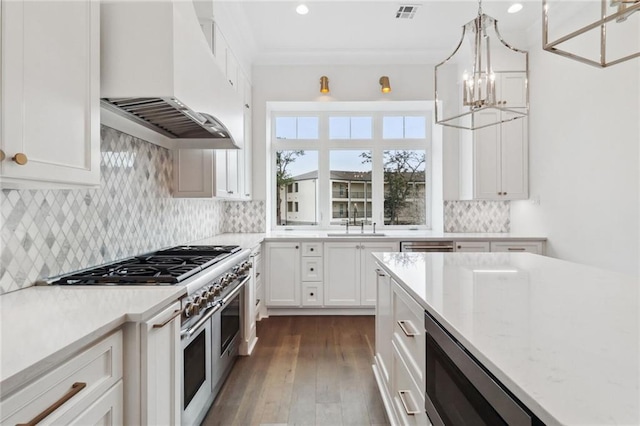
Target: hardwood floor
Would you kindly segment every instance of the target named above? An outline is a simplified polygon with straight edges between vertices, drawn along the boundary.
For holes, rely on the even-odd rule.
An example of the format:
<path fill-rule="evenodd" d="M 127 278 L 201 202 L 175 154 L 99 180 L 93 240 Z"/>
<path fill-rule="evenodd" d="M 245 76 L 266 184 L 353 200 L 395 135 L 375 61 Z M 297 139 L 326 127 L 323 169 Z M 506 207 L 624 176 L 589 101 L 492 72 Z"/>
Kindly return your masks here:
<path fill-rule="evenodd" d="M 323 425 L 331 426 L 350 425 L 387 425 L 388 421 L 372 370 L 375 329 L 374 316 L 297 316 L 293 317 L 270 317 L 258 322 L 257 329 L 259 340 L 252 356 L 239 358 L 203 423 L 204 426 L 227 425 Z"/>

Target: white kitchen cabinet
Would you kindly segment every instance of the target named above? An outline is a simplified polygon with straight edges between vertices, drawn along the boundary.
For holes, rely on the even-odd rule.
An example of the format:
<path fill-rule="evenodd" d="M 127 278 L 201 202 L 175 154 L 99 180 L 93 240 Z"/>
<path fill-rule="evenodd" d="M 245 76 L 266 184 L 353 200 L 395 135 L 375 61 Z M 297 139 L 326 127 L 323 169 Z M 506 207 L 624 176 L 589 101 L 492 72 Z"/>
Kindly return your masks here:
<path fill-rule="evenodd" d="M 245 284 L 244 293 L 244 308 L 245 315 L 243 315 L 244 320 L 242 325 L 243 329 L 241 342 L 239 350 L 240 355 L 250 355 L 258 340 L 257 336 L 256 323 L 257 311 L 258 305 L 256 284 L 258 273 L 255 269 L 259 267 L 261 254 L 261 245 L 259 244 L 251 249 L 250 260 L 252 266 L 249 275 L 249 281 Z"/>
<path fill-rule="evenodd" d="M 530 253 L 544 255 L 544 246 L 543 242 L 537 241 L 509 241 L 507 242 L 491 242 L 491 252 L 526 252 Z"/>
<path fill-rule="evenodd" d="M 144 354 L 141 366 L 142 389 L 143 401 L 142 420 L 144 424 L 159 424 L 180 425 L 181 409 L 181 378 L 182 352 L 180 344 L 180 303 L 176 302 L 143 324 L 142 341 L 142 350 Z"/>
<path fill-rule="evenodd" d="M 299 242 L 274 242 L 266 244 L 266 254 L 267 276 L 265 284 L 266 307 L 297 307 L 301 305 L 301 297 L 300 293 L 301 279 L 300 269 L 301 251 Z"/>
<path fill-rule="evenodd" d="M 253 258 L 252 261 L 253 265 L 252 269 L 253 279 L 255 280 L 256 298 L 255 302 L 256 310 L 256 320 L 260 320 L 261 318 L 266 316 L 264 276 L 263 259 L 266 257 L 262 255 L 264 245 L 261 245 L 258 251 L 253 250 L 252 254 Z"/>
<path fill-rule="evenodd" d="M 0 145 L 4 158 L 0 163 L 0 187 L 23 189 L 95 187 L 100 185 L 100 64 L 100 3 L 89 0 L 75 1 L 1 1 L 1 41 L 2 85 L 1 138 Z"/>
<path fill-rule="evenodd" d="M 83 351 L 57 366 L 52 366 L 51 371 L 36 379 L 30 384 L 5 398 L 0 403 L 0 424 L 25 424 L 38 418 L 45 424 L 76 424 L 83 425 L 88 423 L 97 424 L 100 419 L 104 424 L 123 425 L 123 399 L 122 388 L 123 366 L 123 335 L 121 331 L 116 331 Z"/>
<path fill-rule="evenodd" d="M 459 198 L 465 200 L 516 200 L 528 198 L 528 119 L 525 117 L 471 131 L 462 131 L 460 140 L 459 163 L 460 177 Z M 514 72 L 496 73 L 496 97 L 505 107 L 523 111 L 527 103 L 527 84 L 525 74 Z M 486 110 L 475 115 L 480 124 L 493 122 L 518 115 L 513 112 L 502 112 L 498 110 Z"/>
<path fill-rule="evenodd" d="M 525 72 L 495 72 L 496 80 L 495 79 L 496 88 L 496 99 L 502 106 L 515 109 L 526 108 L 527 104 L 527 84 Z"/>
<path fill-rule="evenodd" d="M 490 241 L 456 241 L 454 244 L 455 252 L 491 252 L 490 245 Z"/>
<path fill-rule="evenodd" d="M 388 399 L 389 395 L 391 359 L 392 355 L 390 342 L 392 341 L 393 329 L 392 294 L 391 286 L 392 281 L 391 276 L 376 264 L 375 272 L 377 275 L 377 298 L 375 318 L 375 329 L 376 337 L 375 342 L 376 346 L 375 361 L 375 365 L 376 371 L 383 383 Z"/>
<path fill-rule="evenodd" d="M 325 243 L 324 301 L 326 306 L 350 306 L 354 307 L 365 306 L 375 306 L 376 290 L 376 274 L 374 268 L 375 264 L 371 252 L 398 251 L 398 243 L 358 242 L 338 242 L 336 243 Z"/>
<path fill-rule="evenodd" d="M 244 157 L 238 155 L 243 150 L 215 150 L 190 149 L 174 151 L 174 189 L 173 196 L 179 198 L 208 198 L 215 197 L 219 198 L 236 199 L 240 197 L 240 191 L 239 187 L 240 179 L 239 175 L 240 171 L 239 163 L 244 162 Z"/>
<path fill-rule="evenodd" d="M 322 306 L 324 302 L 324 297 L 323 266 L 324 262 L 323 253 L 323 243 L 309 242 L 301 244 L 301 268 L 302 290 L 302 305 L 315 307 Z"/>
<path fill-rule="evenodd" d="M 243 79 L 244 119 L 244 127 L 243 166 L 242 181 L 240 187 L 242 198 L 247 199 L 252 199 L 252 172 L 253 168 L 252 164 L 253 158 L 252 131 L 252 92 L 251 83 L 245 75 Z"/>

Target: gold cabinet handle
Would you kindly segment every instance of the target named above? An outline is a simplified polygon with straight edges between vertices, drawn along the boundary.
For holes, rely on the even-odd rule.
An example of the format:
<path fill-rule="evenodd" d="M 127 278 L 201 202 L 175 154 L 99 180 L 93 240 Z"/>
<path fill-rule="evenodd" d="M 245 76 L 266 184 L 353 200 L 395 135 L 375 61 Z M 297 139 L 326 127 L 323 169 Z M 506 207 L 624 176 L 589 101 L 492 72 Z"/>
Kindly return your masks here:
<path fill-rule="evenodd" d="M 399 390 L 397 393 L 405 411 L 407 415 L 415 415 L 420 413 L 420 409 L 409 409 L 408 405 L 405 399 L 405 395 L 409 395 L 408 396 L 411 400 L 414 406 L 415 406 L 411 392 L 408 390 Z"/>
<path fill-rule="evenodd" d="M 0 150 L 0 162 L 5 160 L 6 156 L 5 152 L 2 150 Z"/>
<path fill-rule="evenodd" d="M 69 391 L 53 404 L 27 423 L 20 423 L 15 426 L 34 426 L 43 420 L 48 416 L 55 411 L 61 406 L 85 388 L 87 384 L 83 382 L 74 382 Z"/>
<path fill-rule="evenodd" d="M 401 329 L 407 337 L 414 337 L 418 335 L 419 333 L 415 331 L 411 331 L 407 328 L 406 323 L 407 323 L 411 324 L 411 328 L 413 328 L 413 323 L 412 325 L 410 321 L 404 320 L 398 320 L 397 323 Z"/>
<path fill-rule="evenodd" d="M 23 165 L 27 164 L 28 160 L 27 156 L 23 153 L 17 153 L 11 158 L 12 160 L 13 161 L 19 165 Z"/>
<path fill-rule="evenodd" d="M 172 320 L 181 315 L 182 311 L 183 310 L 176 310 L 170 318 L 159 324 L 155 324 L 154 323 L 153 328 L 162 328 L 172 321 Z"/>

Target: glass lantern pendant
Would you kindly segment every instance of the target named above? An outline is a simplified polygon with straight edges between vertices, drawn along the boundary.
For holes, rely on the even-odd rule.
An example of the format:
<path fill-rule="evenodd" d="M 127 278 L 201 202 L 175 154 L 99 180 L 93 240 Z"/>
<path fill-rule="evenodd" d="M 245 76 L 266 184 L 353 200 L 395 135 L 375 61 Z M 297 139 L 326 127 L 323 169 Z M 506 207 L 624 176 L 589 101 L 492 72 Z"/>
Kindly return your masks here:
<path fill-rule="evenodd" d="M 462 38 L 453 53 L 435 68 L 436 123 L 447 126 L 473 130 L 525 117 L 528 113 L 528 52 L 511 47 L 500 36 L 495 19 L 483 13 L 480 0 L 477 17 L 463 26 Z"/>

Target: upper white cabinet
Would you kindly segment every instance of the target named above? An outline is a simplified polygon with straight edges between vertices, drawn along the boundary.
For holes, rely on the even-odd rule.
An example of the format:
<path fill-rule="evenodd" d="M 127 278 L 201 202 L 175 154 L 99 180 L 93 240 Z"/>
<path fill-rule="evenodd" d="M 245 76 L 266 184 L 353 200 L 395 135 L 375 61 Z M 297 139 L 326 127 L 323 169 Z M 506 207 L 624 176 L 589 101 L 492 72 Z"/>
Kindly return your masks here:
<path fill-rule="evenodd" d="M 515 200 L 528 198 L 528 151 L 527 118 L 519 119 L 471 131 L 465 131 L 461 140 L 460 153 L 461 157 L 460 170 L 460 199 L 495 200 Z M 486 111 L 479 114 L 479 118 L 494 121 L 497 114 L 513 114 L 508 112 Z"/>
<path fill-rule="evenodd" d="M 99 98 L 100 76 L 100 3 L 89 0 L 76 1 L 1 1 L 2 123 L 0 148 L 5 156 L 0 163 L 0 186 L 4 188 L 66 188 L 99 186 L 100 182 L 100 115 Z"/>
<path fill-rule="evenodd" d="M 458 198 L 464 200 L 516 200 L 528 198 L 528 121 L 526 117 L 471 131 L 465 130 L 460 132 L 460 155 L 459 159 L 460 181 Z M 526 106 L 527 81 L 522 73 L 496 73 L 496 97 L 503 107 L 518 110 Z M 511 118 L 516 113 L 497 110 L 486 110 L 476 115 L 478 121 L 488 123 Z"/>

